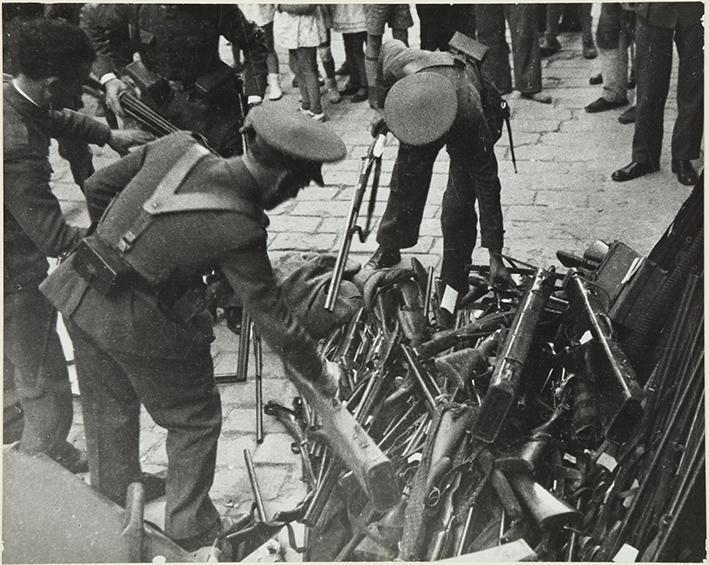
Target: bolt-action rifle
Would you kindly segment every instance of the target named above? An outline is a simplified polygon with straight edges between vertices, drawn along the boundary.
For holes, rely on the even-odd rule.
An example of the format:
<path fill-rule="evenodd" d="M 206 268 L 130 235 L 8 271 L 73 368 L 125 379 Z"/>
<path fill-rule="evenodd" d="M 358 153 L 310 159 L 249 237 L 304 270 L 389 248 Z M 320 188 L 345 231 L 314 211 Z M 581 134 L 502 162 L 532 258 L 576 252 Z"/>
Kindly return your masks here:
<path fill-rule="evenodd" d="M 354 234 L 357 233 L 361 242 L 365 242 L 371 230 L 371 222 L 374 209 L 381 170 L 381 159 L 387 136 L 380 134 L 373 141 L 363 159 L 344 231 L 341 238 L 339 250 L 333 272 L 333 276 L 329 285 L 325 303 L 325 309 L 331 312 L 333 311 L 341 283 L 344 270 Z M 357 224 L 360 208 L 363 202 L 372 168 L 374 172 L 366 221 L 364 230 Z"/>

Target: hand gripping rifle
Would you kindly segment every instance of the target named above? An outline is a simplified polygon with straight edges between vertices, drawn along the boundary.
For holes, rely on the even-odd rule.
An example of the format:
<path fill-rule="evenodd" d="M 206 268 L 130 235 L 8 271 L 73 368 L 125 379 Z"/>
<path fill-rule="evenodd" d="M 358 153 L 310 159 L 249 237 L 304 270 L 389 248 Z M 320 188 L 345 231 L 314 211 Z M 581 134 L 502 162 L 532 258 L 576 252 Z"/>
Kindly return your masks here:
<path fill-rule="evenodd" d="M 156 136 L 162 137 L 182 130 L 169 121 L 161 116 L 132 93 L 128 91 L 124 91 L 119 94 L 119 99 L 121 106 L 127 115 L 135 120 L 145 129 Z M 103 100 L 104 96 L 104 91 L 103 86 L 97 81 L 90 79 L 82 86 L 83 91 L 99 100 Z M 196 139 L 205 147 L 213 153 L 217 153 L 214 149 L 209 146 L 203 135 L 193 133 Z"/>
<path fill-rule="evenodd" d="M 340 246 L 326 298 L 325 309 L 331 313 L 334 309 L 353 236 L 357 233 L 361 243 L 365 242 L 371 230 L 371 222 L 374 209 L 381 170 L 381 159 L 387 136 L 383 134 L 379 134 L 373 141 L 364 157 L 360 170 L 344 232 L 340 242 Z M 363 202 L 372 168 L 375 168 L 367 214 L 366 223 L 364 229 L 357 225 L 360 208 Z"/>

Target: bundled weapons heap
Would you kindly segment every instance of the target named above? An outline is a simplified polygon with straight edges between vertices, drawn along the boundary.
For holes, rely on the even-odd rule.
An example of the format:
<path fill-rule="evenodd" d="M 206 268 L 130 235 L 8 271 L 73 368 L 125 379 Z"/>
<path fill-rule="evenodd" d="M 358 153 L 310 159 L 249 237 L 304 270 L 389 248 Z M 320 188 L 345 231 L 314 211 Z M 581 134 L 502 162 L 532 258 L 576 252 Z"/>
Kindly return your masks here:
<path fill-rule="evenodd" d="M 382 274 L 368 305 L 323 343 L 323 354 L 346 369 L 339 394 L 346 408 L 388 459 L 385 476 L 370 475 L 365 481 L 331 448 L 312 407 L 298 398 L 291 409 L 269 401 L 265 412 L 280 419 L 295 438 L 293 449 L 302 456 L 303 478 L 310 490 L 296 518 L 307 526 L 304 560 L 434 560 L 459 557 L 463 560 L 652 560 L 702 559 L 704 544 L 704 440 L 702 204 L 700 187 L 683 206 L 672 225 L 648 257 L 642 257 L 620 242 L 594 244 L 581 258 L 562 251 L 557 255 L 568 271 L 564 274 L 509 262 L 517 286 L 500 292 L 487 287 L 485 267 L 472 266 L 470 276 L 472 290 L 462 301 L 455 329 L 436 332 L 437 299 L 432 275 L 414 262 L 414 269 Z"/>

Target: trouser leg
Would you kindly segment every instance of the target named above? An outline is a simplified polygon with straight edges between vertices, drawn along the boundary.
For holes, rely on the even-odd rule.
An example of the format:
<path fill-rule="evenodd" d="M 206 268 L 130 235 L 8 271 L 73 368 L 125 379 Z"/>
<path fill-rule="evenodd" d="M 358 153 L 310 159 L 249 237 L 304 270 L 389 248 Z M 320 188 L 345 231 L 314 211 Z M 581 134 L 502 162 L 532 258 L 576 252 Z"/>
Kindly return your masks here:
<path fill-rule="evenodd" d="M 698 23 L 688 28 L 676 31 L 675 40 L 679 57 L 677 96 L 678 115 L 674 127 L 672 141 L 672 158 L 679 160 L 693 160 L 699 158 L 703 131 L 703 99 L 704 83 L 703 60 L 704 32 L 702 24 Z"/>
<path fill-rule="evenodd" d="M 87 335 L 69 320 L 65 320 L 74 345 L 76 366 L 79 382 L 88 455 L 91 483 L 94 488 L 118 504 L 123 505 L 127 488 L 130 483 L 141 478 L 141 469 L 139 457 L 140 406 L 138 398 L 125 372 L 116 361 Z"/>
<path fill-rule="evenodd" d="M 29 288 L 4 295 L 4 354 L 15 367 L 14 376 L 16 388 L 25 419 L 20 445 L 21 450 L 28 453 L 44 453 L 52 457 L 61 457 L 73 419 L 73 408 L 69 378 L 61 345 L 56 329 L 56 312 L 37 288 Z"/>
<path fill-rule="evenodd" d="M 123 353 L 112 353 L 113 357 L 125 372 L 138 396 L 148 412 L 156 423 L 167 430 L 166 448 L 168 461 L 166 484 L 165 531 L 170 538 L 178 541 L 193 537 L 212 529 L 220 516 L 209 496 L 209 491 L 213 483 L 216 463 L 217 443 L 221 428 L 221 402 L 214 379 L 212 361 L 208 344 L 203 350 L 190 359 L 157 359 L 141 358 Z"/>
<path fill-rule="evenodd" d="M 417 147 L 400 144 L 399 150 L 392 174 L 390 185 L 390 195 L 378 231 L 377 240 L 380 245 L 387 248 L 404 249 L 416 245 L 431 180 L 433 165 L 443 142 Z"/>
<path fill-rule="evenodd" d="M 619 102 L 627 99 L 628 65 L 628 51 L 627 38 L 625 34 L 621 34 L 619 40 L 619 48 L 611 49 L 600 48 L 601 56 L 601 62 L 603 81 L 603 90 L 602 94 L 603 98 L 610 102 Z"/>
<path fill-rule="evenodd" d="M 477 216 L 475 208 L 476 194 L 470 167 L 470 159 L 452 158 L 450 159 L 448 184 L 443 197 L 441 219 L 441 224 L 444 246 L 441 274 L 442 278 L 462 296 L 468 289 L 466 265 L 471 262 L 473 250 L 476 242 L 477 232 Z"/>
<path fill-rule="evenodd" d="M 482 71 L 502 94 L 512 91 L 511 73 L 509 61 L 509 48 L 505 36 L 505 26 L 504 9 L 502 5 L 476 4 L 475 9 L 475 14 L 477 29 L 477 39 L 489 48 L 484 62 L 482 66 Z"/>
<path fill-rule="evenodd" d="M 505 6 L 510 28 L 514 66 L 515 88 L 521 92 L 527 94 L 539 93 L 542 89 L 541 60 L 538 33 L 534 24 L 534 12 L 535 8 L 533 4 L 517 4 Z"/>
<path fill-rule="evenodd" d="M 673 31 L 647 25 L 639 18 L 636 27 L 637 63 L 637 104 L 635 128 L 632 149 L 633 155 L 632 160 L 649 165 L 654 168 L 659 168 L 663 134 L 663 125 L 664 109 L 669 88 L 672 59 L 672 43 Z"/>
<path fill-rule="evenodd" d="M 375 107 L 377 106 L 375 87 L 376 81 L 378 59 L 380 53 L 382 41 L 382 36 L 367 33 L 367 43 L 365 53 L 365 69 L 369 93 L 369 100 L 370 106 Z"/>

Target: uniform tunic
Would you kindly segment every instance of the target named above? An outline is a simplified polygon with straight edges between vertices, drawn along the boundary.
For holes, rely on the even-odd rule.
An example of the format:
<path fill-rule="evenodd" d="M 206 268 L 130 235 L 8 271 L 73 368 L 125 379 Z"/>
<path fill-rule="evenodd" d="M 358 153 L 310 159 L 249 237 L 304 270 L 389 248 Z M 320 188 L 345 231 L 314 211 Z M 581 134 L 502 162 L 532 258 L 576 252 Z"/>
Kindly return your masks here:
<path fill-rule="evenodd" d="M 25 424 L 21 445 L 22 450 L 58 456 L 63 449 L 72 421 L 72 399 L 63 353 L 55 328 L 56 314 L 38 290 L 38 285 L 46 276 L 48 268 L 47 256 L 56 257 L 70 250 L 84 234 L 84 230 L 67 224 L 50 186 L 51 167 L 48 158 L 50 139 L 64 136 L 104 146 L 110 136 L 110 128 L 88 117 L 69 110 L 58 112 L 41 108 L 26 98 L 9 82 L 3 86 L 4 220 L 4 356 L 14 365 L 17 388 L 25 415 Z"/>
<path fill-rule="evenodd" d="M 254 198 L 260 188 L 240 160 L 208 156 L 189 173 L 177 195 L 205 192 L 239 198 L 246 204 L 243 211 L 196 211 L 156 216 L 125 258 L 145 284 L 131 285 L 106 297 L 88 285 L 74 270 L 75 256 L 70 256 L 49 278 L 41 289 L 68 321 L 78 355 L 88 361 L 79 371 L 83 399 L 88 405 L 87 435 L 95 439 L 95 450 L 89 444 L 89 462 L 103 492 L 116 497 L 140 471 L 138 460 L 138 406 L 141 401 L 157 423 L 168 429 L 168 457 L 166 533 L 178 541 L 208 529 L 218 516 L 207 494 L 214 475 L 216 445 L 221 423 L 219 396 L 214 382 L 209 345 L 212 339 L 211 324 L 200 324 L 201 315 L 186 323 L 177 318 L 171 306 L 180 293 L 211 268 L 219 267 L 243 302 L 264 339 L 291 366 L 307 377 L 318 378 L 323 367 L 315 345 L 291 314 L 273 276 L 267 253 L 266 217 Z M 119 194 L 97 227 L 96 236 L 105 242 L 115 242 L 131 225 L 160 180 L 196 140 L 182 132 L 144 146 L 122 160 L 96 173 L 86 184 L 91 218 L 99 218 L 114 195 Z M 123 472 L 117 476 L 114 463 L 123 461 Z"/>
<path fill-rule="evenodd" d="M 497 161 L 494 152 L 494 138 L 485 119 L 480 94 L 481 85 L 479 76 L 470 64 L 452 66 L 451 54 L 408 48 L 397 39 L 384 43 L 379 60 L 377 78 L 377 93 L 381 107 L 389 89 L 399 80 L 419 69 L 440 74 L 452 82 L 458 97 L 458 113 L 450 131 L 441 139 L 423 146 L 411 146 L 401 143 L 392 174 L 390 196 L 378 232 L 377 241 L 384 247 L 400 249 L 414 246 L 417 241 L 432 175 L 433 165 L 440 149 L 445 146 L 450 156 L 448 184 L 443 197 L 441 223 L 444 242 L 442 278 L 460 293 L 467 290 L 466 264 L 470 263 L 477 234 L 476 200 L 480 211 L 481 246 L 500 251 L 503 244 L 503 229 Z"/>
<path fill-rule="evenodd" d="M 219 57 L 219 37 L 223 36 L 244 52 L 244 90 L 246 95 L 263 97 L 266 86 L 266 57 L 268 53 L 265 36 L 255 24 L 247 20 L 236 5 L 188 5 L 148 3 L 137 5 L 103 4 L 88 4 L 82 10 L 81 25 L 98 54 L 93 71 L 100 77 L 112 72 L 121 77 L 125 66 L 132 61 L 133 52 L 138 52 L 148 69 L 171 82 L 174 92 L 172 99 L 161 104 L 158 111 L 180 129 L 188 129 L 205 135 L 212 146 L 224 157 L 241 153 L 239 130 L 242 120 L 236 90 L 227 85 L 206 97 L 193 85 L 199 78 L 224 66 Z"/>

